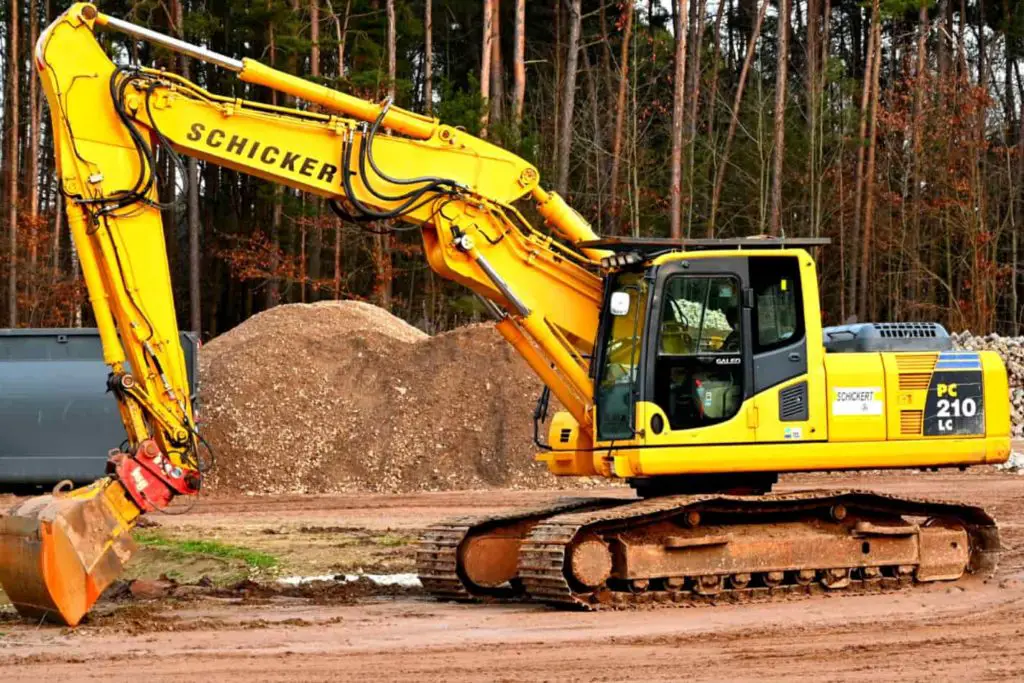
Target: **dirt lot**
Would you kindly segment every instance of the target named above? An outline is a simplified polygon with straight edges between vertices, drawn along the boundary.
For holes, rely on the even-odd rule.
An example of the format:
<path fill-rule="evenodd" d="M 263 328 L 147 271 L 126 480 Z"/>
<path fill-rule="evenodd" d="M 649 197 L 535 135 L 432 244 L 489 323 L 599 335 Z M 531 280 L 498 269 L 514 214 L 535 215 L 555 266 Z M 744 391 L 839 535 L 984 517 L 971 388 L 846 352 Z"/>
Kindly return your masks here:
<path fill-rule="evenodd" d="M 996 579 L 915 589 L 896 594 L 790 600 L 786 602 L 627 612 L 567 613 L 529 605 L 493 606 L 437 603 L 414 590 L 311 588 L 292 590 L 227 590 L 215 595 L 107 602 L 78 630 L 24 624 L 0 606 L 0 667 L 3 681 L 102 679 L 142 674 L 149 680 L 386 680 L 447 681 L 482 680 L 872 680 L 1020 680 L 1024 668 L 1024 477 L 987 470 L 964 473 L 816 476 L 788 477 L 782 488 L 857 487 L 904 494 L 959 499 L 987 506 L 999 519 L 1006 547 Z M 444 517 L 537 503 L 562 495 L 558 492 L 488 491 L 399 495 L 339 495 L 308 497 L 232 497 L 201 500 L 187 515 L 155 517 L 158 526 L 142 530 L 144 547 L 132 572 L 152 578 L 164 573 L 185 584 L 203 576 L 224 587 L 247 577 L 269 586 L 277 576 L 358 572 L 398 573 L 412 570 L 412 540 L 418 527 Z"/>

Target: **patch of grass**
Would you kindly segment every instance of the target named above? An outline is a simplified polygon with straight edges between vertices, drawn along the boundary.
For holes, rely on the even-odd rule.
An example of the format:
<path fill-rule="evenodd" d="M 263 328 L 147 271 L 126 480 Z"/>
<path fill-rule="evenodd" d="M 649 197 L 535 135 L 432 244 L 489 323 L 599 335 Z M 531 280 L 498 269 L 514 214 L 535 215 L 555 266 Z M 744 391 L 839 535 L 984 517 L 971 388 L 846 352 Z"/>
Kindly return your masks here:
<path fill-rule="evenodd" d="M 381 536 L 375 537 L 373 540 L 374 543 L 385 547 L 396 547 L 408 545 L 414 542 L 416 539 L 411 536 L 388 533 Z"/>
<path fill-rule="evenodd" d="M 252 549 L 209 540 L 180 539 L 172 539 L 150 531 L 139 530 L 132 535 L 139 545 L 144 547 L 165 549 L 183 555 L 205 555 L 228 560 L 240 560 L 251 568 L 265 570 L 277 567 L 278 559 L 272 555 Z"/>

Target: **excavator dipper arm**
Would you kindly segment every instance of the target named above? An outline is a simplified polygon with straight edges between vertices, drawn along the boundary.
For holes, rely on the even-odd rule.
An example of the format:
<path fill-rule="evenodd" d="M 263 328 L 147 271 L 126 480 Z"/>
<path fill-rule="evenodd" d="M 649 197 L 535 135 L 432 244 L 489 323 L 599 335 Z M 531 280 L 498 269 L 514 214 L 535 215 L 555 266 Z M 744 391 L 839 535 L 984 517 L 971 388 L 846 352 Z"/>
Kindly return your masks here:
<path fill-rule="evenodd" d="M 596 265 L 604 253 L 575 246 L 596 237 L 588 224 L 557 195 L 542 190 L 537 169 L 517 156 L 435 119 L 347 95 L 246 59 L 236 60 L 99 13 L 91 3 L 74 4 L 41 34 L 34 58 L 51 109 L 57 170 L 72 233 L 110 373 L 108 387 L 117 399 L 128 437 L 127 448 L 112 453 L 106 477 L 86 487 L 31 499 L 0 518 L 0 582 L 19 612 L 77 625 L 135 549 L 129 534 L 140 514 L 166 508 L 176 496 L 198 494 L 206 466 L 194 420 L 176 319 L 161 214 L 168 207 L 157 194 L 155 148 L 161 145 L 178 165 L 177 154 L 184 154 L 327 198 L 340 215 L 353 220 L 400 220 L 420 226 L 427 263 L 442 276 L 462 283 L 488 301 L 500 331 L 557 396 L 579 425 L 580 444 L 592 443 L 591 381 L 586 358 L 594 346 L 602 286 Z M 114 65 L 93 33 L 104 26 L 234 71 L 242 81 L 275 89 L 306 103 L 307 109 L 280 107 L 214 95 L 172 72 Z M 512 203 L 527 198 L 555 235 L 535 231 Z"/>

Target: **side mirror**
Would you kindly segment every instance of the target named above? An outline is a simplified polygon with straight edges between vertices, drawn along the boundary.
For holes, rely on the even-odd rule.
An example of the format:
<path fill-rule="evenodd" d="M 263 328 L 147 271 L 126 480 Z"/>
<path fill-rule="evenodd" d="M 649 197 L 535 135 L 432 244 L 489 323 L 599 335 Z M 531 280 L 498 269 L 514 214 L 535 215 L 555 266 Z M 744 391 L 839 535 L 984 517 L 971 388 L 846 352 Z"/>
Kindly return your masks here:
<path fill-rule="evenodd" d="M 630 296 L 628 292 L 622 291 L 616 291 L 611 294 L 609 309 L 612 315 L 618 317 L 624 316 L 629 312 L 630 306 Z"/>

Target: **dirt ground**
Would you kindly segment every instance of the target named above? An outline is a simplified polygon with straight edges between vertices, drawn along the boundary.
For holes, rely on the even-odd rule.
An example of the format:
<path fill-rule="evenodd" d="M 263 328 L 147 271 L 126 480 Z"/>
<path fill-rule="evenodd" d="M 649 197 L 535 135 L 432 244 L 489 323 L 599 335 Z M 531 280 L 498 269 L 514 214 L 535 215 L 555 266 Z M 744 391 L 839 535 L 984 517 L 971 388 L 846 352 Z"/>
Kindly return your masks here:
<path fill-rule="evenodd" d="M 225 590 L 220 593 L 106 603 L 77 630 L 21 622 L 0 606 L 0 677 L 3 681 L 82 680 L 143 676 L 148 680 L 410 680 L 420 681 L 625 680 L 1021 680 L 1024 669 L 1024 476 L 984 469 L 965 473 L 810 475 L 786 478 L 780 488 L 867 488 L 906 495 L 949 498 L 984 505 L 999 519 L 1005 548 L 996 578 L 867 596 L 805 598 L 776 603 L 593 613 L 560 612 L 534 605 L 466 605 L 435 602 L 416 590 Z M 365 571 L 391 573 L 412 571 L 412 541 L 418 528 L 445 517 L 505 509 L 542 502 L 567 493 L 554 491 L 484 491 L 398 495 L 343 495 L 292 497 L 230 497 L 203 499 L 186 515 L 154 517 L 158 526 L 142 530 L 147 541 L 133 572 L 150 579 L 164 573 L 186 584 L 202 574 L 225 584 L 247 575 L 266 587 L 278 576 Z M 192 553 L 190 538 L 223 545 Z M 248 554 L 223 552 L 222 548 L 245 548 Z M 609 495 L 630 495 L 619 487 Z M 0 509 L 12 502 L 0 495 Z"/>

